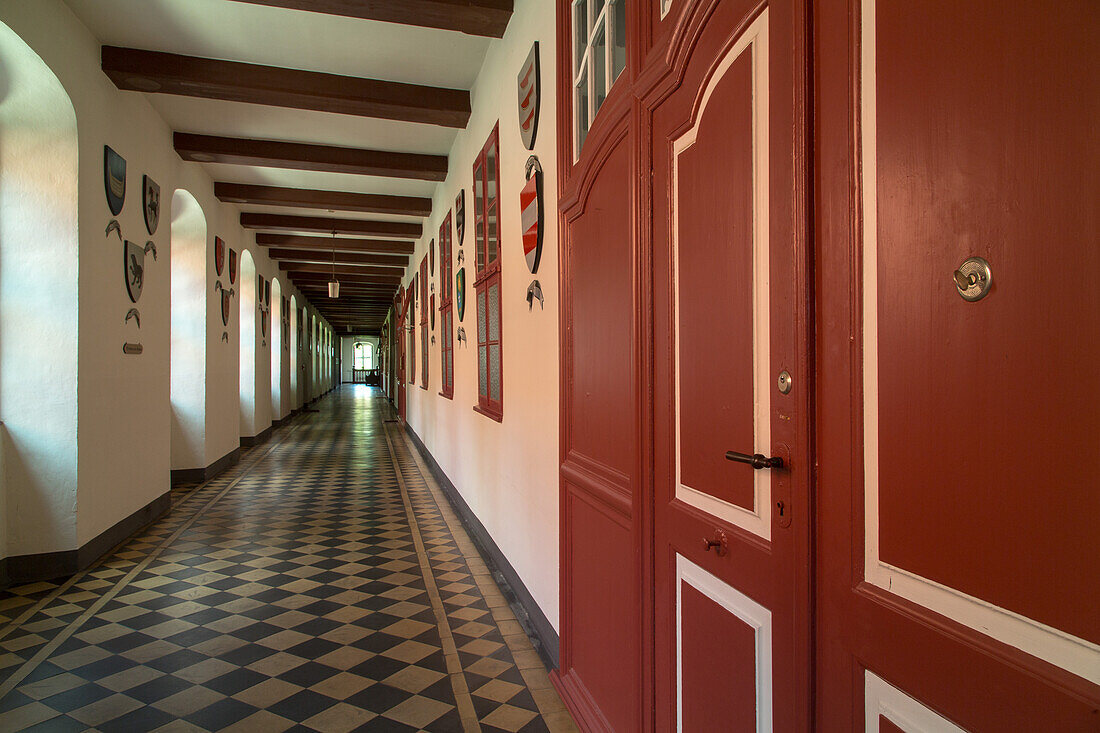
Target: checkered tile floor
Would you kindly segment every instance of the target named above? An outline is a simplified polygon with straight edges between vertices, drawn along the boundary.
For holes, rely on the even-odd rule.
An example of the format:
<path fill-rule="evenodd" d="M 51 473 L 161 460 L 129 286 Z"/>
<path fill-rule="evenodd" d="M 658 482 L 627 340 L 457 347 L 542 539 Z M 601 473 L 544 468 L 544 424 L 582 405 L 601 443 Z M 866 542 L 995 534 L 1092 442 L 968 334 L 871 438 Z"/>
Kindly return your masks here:
<path fill-rule="evenodd" d="M 458 520 L 395 424 L 383 422 L 392 411 L 376 390 L 347 385 L 322 400 L 320 414 L 303 414 L 275 432 L 270 442 L 246 452 L 238 465 L 210 483 L 174 489 L 172 512 L 81 574 L 55 583 L 39 583 L 0 591 L 0 731 L 286 731 L 570 731 L 575 729 L 530 642 Z"/>

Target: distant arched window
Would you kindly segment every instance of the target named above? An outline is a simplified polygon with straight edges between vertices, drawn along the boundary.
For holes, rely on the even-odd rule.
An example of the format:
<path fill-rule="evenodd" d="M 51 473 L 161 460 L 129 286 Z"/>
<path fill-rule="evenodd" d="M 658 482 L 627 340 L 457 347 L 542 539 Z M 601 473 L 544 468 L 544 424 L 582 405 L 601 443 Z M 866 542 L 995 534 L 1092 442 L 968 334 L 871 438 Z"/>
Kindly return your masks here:
<path fill-rule="evenodd" d="M 353 348 L 353 368 L 357 370 L 362 369 L 371 369 L 375 368 L 374 349 L 373 344 L 366 342 L 356 342 Z"/>

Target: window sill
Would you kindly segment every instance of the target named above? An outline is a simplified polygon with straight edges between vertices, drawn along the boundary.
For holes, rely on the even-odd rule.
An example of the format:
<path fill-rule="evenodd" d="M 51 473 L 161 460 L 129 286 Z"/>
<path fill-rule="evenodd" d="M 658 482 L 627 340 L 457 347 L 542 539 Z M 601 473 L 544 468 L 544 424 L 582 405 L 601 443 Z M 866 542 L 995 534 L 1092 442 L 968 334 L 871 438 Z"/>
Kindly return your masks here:
<path fill-rule="evenodd" d="M 427 385 L 420 385 L 420 389 L 427 391 L 428 389 Z"/>
<path fill-rule="evenodd" d="M 453 393 L 451 394 L 446 393 L 441 391 L 440 393 L 439 391 L 438 395 L 447 399 L 453 399 Z"/>
<path fill-rule="evenodd" d="M 474 411 L 483 415 L 499 423 L 502 423 L 503 413 L 494 411 L 484 408 L 479 405 L 475 405 L 473 408 Z"/>

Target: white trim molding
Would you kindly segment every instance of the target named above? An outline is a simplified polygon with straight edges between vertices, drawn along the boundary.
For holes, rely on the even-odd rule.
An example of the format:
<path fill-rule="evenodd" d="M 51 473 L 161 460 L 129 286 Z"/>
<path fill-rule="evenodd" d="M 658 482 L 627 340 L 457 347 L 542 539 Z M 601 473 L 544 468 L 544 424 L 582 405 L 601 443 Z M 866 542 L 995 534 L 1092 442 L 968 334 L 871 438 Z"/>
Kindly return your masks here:
<path fill-rule="evenodd" d="M 769 733 L 772 729 L 772 624 L 770 611 L 681 555 L 676 555 L 676 693 L 677 731 L 683 731 L 683 682 L 682 641 L 683 622 L 682 613 L 682 585 L 687 583 L 754 630 L 755 647 L 756 713 L 756 733 Z"/>
<path fill-rule="evenodd" d="M 734 63 L 745 52 L 751 53 L 752 69 L 753 170 L 753 375 L 755 452 L 771 455 L 770 374 L 769 151 L 769 90 L 768 13 L 766 8 L 734 43 L 715 68 L 696 106 L 693 126 L 672 142 L 672 209 L 670 219 L 675 320 L 675 432 L 676 498 L 722 520 L 769 540 L 771 531 L 771 471 L 754 471 L 754 503 L 752 511 L 723 500 L 683 482 L 681 462 L 680 368 L 679 327 L 680 283 L 679 272 L 679 158 L 696 143 L 700 125 L 714 90 Z"/>
<path fill-rule="evenodd" d="M 907 733 L 966 733 L 963 729 L 886 682 L 869 670 L 865 670 L 865 733 L 879 733 L 880 716 L 885 717 Z"/>
<path fill-rule="evenodd" d="M 865 558 L 865 579 L 870 583 L 949 618 L 965 626 L 1100 685 L 1100 646 L 1014 612 L 882 561 L 880 557 L 879 516 L 879 461 L 878 284 L 876 26 L 876 0 L 864 0 L 862 4 L 861 51 L 861 165 L 863 263 L 862 282 L 864 322 L 863 331 Z"/>

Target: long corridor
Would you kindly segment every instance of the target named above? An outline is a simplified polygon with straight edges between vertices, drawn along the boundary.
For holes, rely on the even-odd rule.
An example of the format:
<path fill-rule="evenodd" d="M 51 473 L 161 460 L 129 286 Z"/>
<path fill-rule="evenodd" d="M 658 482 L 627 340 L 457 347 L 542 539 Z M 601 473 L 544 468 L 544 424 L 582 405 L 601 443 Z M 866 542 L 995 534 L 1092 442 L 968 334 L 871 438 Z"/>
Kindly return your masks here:
<path fill-rule="evenodd" d="M 238 465 L 210 482 L 174 490 L 172 511 L 84 572 L 58 582 L 16 587 L 0 595 L 0 730 L 203 731 L 225 730 L 410 731 L 565 731 L 574 729 L 542 662 L 460 522 L 392 417 L 391 405 L 373 388 L 347 385 L 318 401 L 320 413 L 302 413 L 276 430 L 268 443 L 245 452 Z"/>

